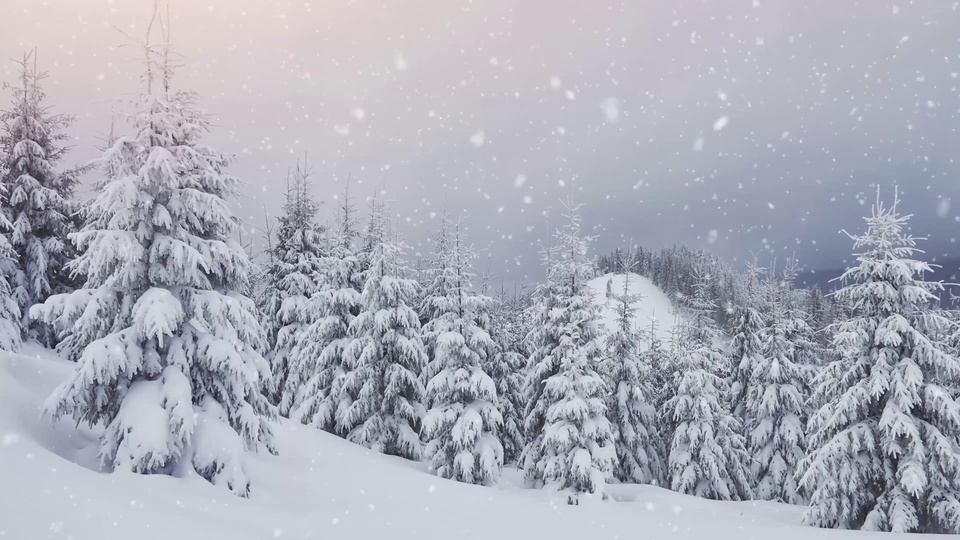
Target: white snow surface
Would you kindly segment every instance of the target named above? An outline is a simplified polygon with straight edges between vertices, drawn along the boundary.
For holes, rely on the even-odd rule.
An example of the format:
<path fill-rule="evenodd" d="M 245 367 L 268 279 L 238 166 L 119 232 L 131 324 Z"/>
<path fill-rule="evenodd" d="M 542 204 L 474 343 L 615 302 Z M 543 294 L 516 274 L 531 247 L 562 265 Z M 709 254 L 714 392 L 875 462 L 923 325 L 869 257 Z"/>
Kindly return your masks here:
<path fill-rule="evenodd" d="M 646 331 L 650 327 L 651 319 L 655 318 L 658 322 L 658 337 L 665 342 L 669 339 L 671 331 L 675 324 L 677 315 L 670 298 L 649 279 L 634 273 L 629 273 L 629 294 L 634 295 L 641 295 L 640 300 L 632 305 L 635 316 L 634 324 L 636 328 Z M 607 274 L 591 280 L 588 284 L 594 295 L 594 300 L 601 308 L 601 320 L 605 329 L 604 333 L 610 332 L 616 329 L 617 314 L 614 300 L 608 300 L 606 296 L 607 282 L 612 281 L 612 292 L 617 295 L 622 294 L 625 276 L 621 274 Z M 640 348 L 645 351 L 647 344 L 643 343 Z"/>
<path fill-rule="evenodd" d="M 284 420 L 276 433 L 279 456 L 257 455 L 250 458 L 251 498 L 243 499 L 202 479 L 101 472 L 96 455 L 96 432 L 66 421 L 54 423 L 40 416 L 40 407 L 58 383 L 65 381 L 74 365 L 43 349 L 28 345 L 23 354 L 0 353 L 0 539 L 147 540 L 161 539 L 254 540 L 277 538 L 426 540 L 431 539 L 602 539 L 609 538 L 678 539 L 777 538 L 781 540 L 844 536 L 852 533 L 816 530 L 799 525 L 802 509 L 773 503 L 719 503 L 694 498 L 647 486 L 613 486 L 608 489 L 614 500 L 571 507 L 551 493 L 523 488 L 520 472 L 508 468 L 496 487 L 481 487 L 440 479 L 428 472 L 426 464 L 380 455 L 315 429 Z"/>

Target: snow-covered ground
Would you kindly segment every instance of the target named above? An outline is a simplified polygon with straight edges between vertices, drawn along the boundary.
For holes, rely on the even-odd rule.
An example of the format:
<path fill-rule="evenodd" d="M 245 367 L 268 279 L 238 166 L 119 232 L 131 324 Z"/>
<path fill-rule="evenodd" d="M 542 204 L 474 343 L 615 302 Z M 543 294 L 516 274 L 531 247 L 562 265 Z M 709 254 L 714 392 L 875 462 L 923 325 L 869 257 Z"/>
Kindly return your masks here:
<path fill-rule="evenodd" d="M 251 499 L 242 499 L 199 478 L 177 478 L 101 472 L 96 453 L 96 432 L 68 421 L 55 423 L 39 415 L 42 404 L 57 384 L 66 379 L 74 365 L 43 349 L 29 346 L 21 355 L 0 354 L 0 540 L 57 538 L 79 540 L 227 539 L 232 540 L 281 538 L 422 540 L 427 539 L 644 539 L 793 539 L 854 534 L 813 529 L 799 525 L 802 509 L 769 503 L 722 503 L 692 498 L 650 486 L 610 486 L 613 501 L 570 507 L 562 497 L 523 488 L 521 472 L 508 468 L 497 487 L 469 486 L 437 478 L 427 471 L 426 465 L 380 455 L 314 429 L 283 420 L 276 436 L 280 456 L 252 455 L 249 470 L 253 484 Z M 660 334 L 666 339 L 675 318 L 669 298 L 648 280 L 632 274 L 630 291 L 644 296 L 637 306 L 637 325 L 646 326 L 653 315 L 661 320 Z M 600 304 L 605 304 L 606 280 L 613 278 L 615 291 L 622 286 L 622 276 L 605 276 L 590 282 Z M 609 325 L 614 317 L 612 301 L 602 314 Z"/>
<path fill-rule="evenodd" d="M 255 456 L 250 465 L 254 491 L 247 501 L 201 479 L 102 473 L 98 470 L 94 435 L 67 422 L 53 424 L 38 415 L 41 405 L 54 387 L 68 375 L 73 365 L 39 348 L 23 355 L 0 354 L 0 539 L 72 538 L 76 540 L 150 539 L 381 538 L 401 539 L 540 538 L 706 538 L 723 531 L 739 538 L 766 538 L 788 527 L 798 537 L 819 532 L 798 526 L 799 509 L 768 504 L 726 504 L 699 500 L 651 487 L 617 486 L 610 489 L 616 501 L 573 508 L 544 492 L 522 489 L 519 471 L 508 470 L 499 486 L 490 488 L 464 485 L 436 478 L 421 464 L 379 455 L 313 429 L 283 420 L 278 434 L 279 456 Z"/>
<path fill-rule="evenodd" d="M 658 337 L 664 341 L 668 339 L 676 321 L 676 313 L 670 298 L 647 278 L 630 272 L 629 277 L 629 292 L 633 295 L 640 295 L 640 300 L 632 305 L 635 316 L 635 325 L 638 329 L 645 330 L 650 329 L 651 319 L 656 319 L 658 324 L 657 329 Z M 624 274 L 608 274 L 594 279 L 589 282 L 589 287 L 593 291 L 595 302 L 601 306 L 601 318 L 604 325 L 608 330 L 616 327 L 616 300 L 608 300 L 606 296 L 607 282 L 611 281 L 611 290 L 616 295 L 623 294 Z"/>
<path fill-rule="evenodd" d="M 661 489 L 642 486 L 611 486 L 614 501 L 573 507 L 547 493 L 522 488 L 520 472 L 508 469 L 498 487 L 469 486 L 436 478 L 421 464 L 379 455 L 313 429 L 283 420 L 278 433 L 279 456 L 254 456 L 250 465 L 253 487 L 251 499 L 241 499 L 200 479 L 103 473 L 98 470 L 94 433 L 65 422 L 54 424 L 39 415 L 40 406 L 56 385 L 67 377 L 73 365 L 42 349 L 29 349 L 20 355 L 0 354 L 0 539 L 32 540 L 50 538 L 82 540 L 225 539 L 313 538 L 320 539 L 376 538 L 405 539 L 599 539 L 603 538 L 676 539 L 733 538 L 740 540 L 775 538 L 782 540 L 853 534 L 800 527 L 801 508 L 766 503 L 720 503 L 683 496 Z"/>

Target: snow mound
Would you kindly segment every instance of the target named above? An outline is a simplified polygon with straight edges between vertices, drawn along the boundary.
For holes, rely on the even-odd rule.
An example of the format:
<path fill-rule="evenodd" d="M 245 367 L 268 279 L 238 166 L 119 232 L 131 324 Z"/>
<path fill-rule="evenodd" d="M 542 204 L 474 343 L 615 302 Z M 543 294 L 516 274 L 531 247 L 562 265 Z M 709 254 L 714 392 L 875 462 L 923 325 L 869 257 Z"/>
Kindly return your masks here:
<path fill-rule="evenodd" d="M 651 320 L 656 320 L 658 325 L 657 334 L 660 339 L 665 341 L 669 338 L 676 321 L 676 311 L 670 298 L 651 281 L 647 278 L 630 272 L 629 277 L 629 293 L 635 295 L 640 295 L 640 300 L 632 305 L 635 315 L 634 323 L 637 329 L 646 330 L 650 328 Z M 601 320 L 606 332 L 615 328 L 617 318 L 615 301 L 607 298 L 607 285 L 609 281 L 612 292 L 617 295 L 622 294 L 625 278 L 624 274 L 607 274 L 590 281 L 588 285 L 593 293 L 595 303 L 601 307 Z M 645 348 L 647 344 L 643 344 L 641 348 Z"/>
<path fill-rule="evenodd" d="M 273 538 L 354 539 L 388 538 L 392 540 L 524 538 L 575 539 L 651 538 L 692 539 L 775 538 L 786 540 L 845 534 L 800 527 L 800 508 L 768 503 L 720 503 L 692 498 L 649 486 L 610 486 L 614 502 L 568 507 L 562 498 L 542 491 L 522 489 L 521 473 L 510 468 L 496 487 L 471 486 L 437 478 L 422 464 L 380 455 L 316 430 L 285 420 L 277 430 L 279 456 L 261 455 L 252 457 L 248 466 L 252 487 L 251 498 L 242 499 L 197 477 L 180 478 L 102 472 L 97 463 L 95 430 L 77 429 L 71 421 L 54 423 L 38 415 L 42 404 L 57 384 L 66 379 L 74 365 L 42 349 L 30 349 L 27 354 L 0 353 L 0 539 L 71 538 L 75 540 L 153 539 L 260 540 Z"/>

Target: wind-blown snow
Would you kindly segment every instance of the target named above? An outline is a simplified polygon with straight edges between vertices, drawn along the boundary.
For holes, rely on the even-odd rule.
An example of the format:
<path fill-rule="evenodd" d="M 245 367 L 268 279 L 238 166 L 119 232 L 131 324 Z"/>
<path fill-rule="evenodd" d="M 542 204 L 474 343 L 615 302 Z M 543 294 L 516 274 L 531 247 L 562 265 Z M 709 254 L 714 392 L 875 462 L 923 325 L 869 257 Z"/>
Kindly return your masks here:
<path fill-rule="evenodd" d="M 646 331 L 650 328 L 651 320 L 655 318 L 658 322 L 657 334 L 660 339 L 664 341 L 668 340 L 672 329 L 676 321 L 676 312 L 670 298 L 651 281 L 647 278 L 630 272 L 629 277 L 629 294 L 642 296 L 640 300 L 632 305 L 635 313 L 635 324 L 638 330 Z M 608 300 L 606 294 L 608 281 L 612 281 L 611 288 L 614 294 L 623 294 L 624 274 L 607 274 L 590 281 L 588 285 L 593 292 L 596 303 L 601 306 L 601 320 L 605 328 L 605 333 L 616 328 L 617 316 L 613 300 Z M 645 350 L 647 346 L 644 342 L 640 349 Z"/>

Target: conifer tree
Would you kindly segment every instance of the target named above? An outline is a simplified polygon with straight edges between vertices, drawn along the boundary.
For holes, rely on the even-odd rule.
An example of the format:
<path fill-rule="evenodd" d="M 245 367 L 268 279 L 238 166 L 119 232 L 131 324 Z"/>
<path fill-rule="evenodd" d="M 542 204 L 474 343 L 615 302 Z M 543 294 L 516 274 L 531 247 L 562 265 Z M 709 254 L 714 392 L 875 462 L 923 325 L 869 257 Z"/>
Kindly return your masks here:
<path fill-rule="evenodd" d="M 11 281 L 15 278 L 18 269 L 16 255 L 9 242 L 7 236 L 12 228 L 0 206 L 0 346 L 0 350 L 15 352 L 20 349 L 22 342 L 22 320 L 19 307 L 12 293 Z M 5 197 L 0 184 L 0 204 L 5 204 Z M 0 175 L 4 174 L 0 169 Z"/>
<path fill-rule="evenodd" d="M 578 207 L 569 209 L 569 223 L 556 233 L 556 245 L 545 254 L 548 267 L 547 283 L 538 288 L 533 329 L 527 338 L 531 354 L 528 363 L 528 402 L 525 412 L 525 429 L 528 441 L 521 460 L 529 484 L 546 489 L 566 492 L 569 504 L 577 504 L 584 497 L 605 497 L 605 483 L 610 478 L 616 457 L 612 427 L 606 417 L 606 407 L 602 399 L 608 388 L 598 373 L 600 354 L 598 308 L 594 303 L 588 281 L 595 276 L 594 266 L 587 257 L 589 238 L 583 237 Z"/>
<path fill-rule="evenodd" d="M 369 265 L 365 272 L 359 313 L 351 322 L 349 330 L 351 341 L 344 351 L 341 403 L 337 410 L 337 429 L 345 434 L 348 440 L 384 453 L 417 460 L 423 455 L 419 434 L 424 411 L 425 391 L 419 376 L 427 361 L 421 337 L 419 319 L 413 306 L 419 294 L 416 281 L 407 277 L 402 258 L 405 246 L 393 237 L 386 219 L 384 205 L 375 203 L 367 236 L 368 250 L 365 255 Z"/>
<path fill-rule="evenodd" d="M 419 310 L 419 317 L 422 328 L 422 335 L 428 360 L 422 374 L 422 380 L 426 385 L 440 369 L 436 356 L 437 340 L 442 329 L 442 324 L 435 329 L 430 322 L 439 318 L 444 314 L 443 310 L 446 305 L 449 290 L 453 285 L 450 281 L 452 273 L 448 271 L 451 261 L 452 240 L 449 229 L 449 218 L 445 215 L 441 216 L 439 229 L 432 239 L 432 252 L 423 270 L 419 273 L 423 281 L 423 285 Z"/>
<path fill-rule="evenodd" d="M 783 313 L 785 324 L 785 335 L 790 344 L 793 362 L 800 371 L 796 384 L 803 398 L 801 421 L 804 427 L 816 408 L 811 400 L 814 382 L 830 354 L 829 349 L 823 344 L 825 331 L 819 331 L 810 323 L 812 319 L 806 305 L 806 294 L 793 288 L 798 274 L 796 260 L 790 259 L 784 269 L 780 285 L 782 289 L 783 305 Z M 804 437 L 802 444 L 806 446 Z"/>
<path fill-rule="evenodd" d="M 652 369 L 642 361 L 640 347 L 643 337 L 635 325 L 635 304 L 641 300 L 640 295 L 631 293 L 629 265 L 624 257 L 619 263 L 623 284 L 618 292 L 611 290 L 609 297 L 617 316 L 616 327 L 606 340 L 606 355 L 604 369 L 612 394 L 608 400 L 608 417 L 614 427 L 616 453 L 617 457 L 614 467 L 614 476 L 622 482 L 660 485 L 663 481 L 665 465 L 664 458 L 666 453 L 656 425 L 656 411 L 653 405 L 653 390 L 650 385 Z"/>
<path fill-rule="evenodd" d="M 649 372 L 651 393 L 650 402 L 656 411 L 663 411 L 663 406 L 672 395 L 673 374 L 671 370 L 670 356 L 669 351 L 660 335 L 659 320 L 654 312 L 641 336 L 646 342 L 646 348 L 640 352 L 641 362 Z M 657 423 L 657 429 L 660 435 L 661 441 L 666 441 L 671 439 L 665 431 L 658 414 Z M 666 459 L 666 452 L 662 455 Z"/>
<path fill-rule="evenodd" d="M 489 374 L 497 388 L 497 407 L 503 420 L 503 427 L 500 431 L 500 440 L 503 444 L 503 463 L 517 463 L 526 443 L 523 427 L 523 413 L 526 403 L 525 398 L 526 368 L 527 360 L 524 354 L 524 340 L 529 331 L 526 323 L 528 312 L 528 297 L 515 295 L 511 299 L 501 284 L 490 320 L 490 334 L 497 346 L 497 353 L 490 359 L 484 370 Z"/>
<path fill-rule="evenodd" d="M 10 225 L 9 237 L 17 262 L 12 284 L 14 297 L 24 318 L 25 337 L 36 339 L 45 346 L 53 346 L 56 340 L 53 330 L 42 321 L 29 319 L 28 312 L 31 306 L 44 301 L 51 295 L 69 292 L 74 284 L 64 266 L 76 255 L 67 237 L 74 229 L 73 215 L 76 209 L 71 199 L 82 169 L 63 169 L 61 163 L 69 148 L 63 142 L 67 137 L 64 131 L 74 121 L 71 116 L 51 113 L 42 84 L 48 73 L 37 71 L 36 52 L 24 54 L 22 61 L 16 62 L 20 80 L 18 84 L 7 86 L 13 96 L 10 109 L 0 112 L 0 121 L 3 125 L 2 142 L 4 163 L 0 167 L 3 176 L 0 180 L 6 193 L 5 220 Z"/>
<path fill-rule="evenodd" d="M 283 215 L 279 218 L 276 240 L 270 255 L 271 264 L 268 270 L 270 281 L 266 295 L 269 306 L 275 306 L 265 315 L 273 332 L 267 336 L 270 349 L 268 356 L 272 373 L 267 395 L 278 405 L 280 415 L 289 416 L 296 393 L 304 382 L 302 373 L 295 364 L 302 335 L 319 315 L 313 310 L 311 299 L 322 287 L 322 263 L 326 253 L 325 231 L 317 222 L 318 204 L 311 194 L 311 171 L 308 165 L 299 163 L 288 181 Z"/>
<path fill-rule="evenodd" d="M 948 331 L 952 323 L 930 308 L 943 285 L 923 280 L 922 276 L 932 269 L 927 263 L 914 259 L 917 239 L 905 232 L 910 217 L 899 214 L 897 196 L 891 206 L 882 205 L 879 197 L 866 221 L 867 229 L 863 235 L 852 235 L 859 263 L 842 276 L 844 287 L 836 293 L 838 300 L 854 309 L 851 318 L 837 322 L 832 343 L 839 356 L 819 376 L 816 398 L 824 406 L 809 420 L 810 453 L 802 463 L 800 484 L 810 491 L 811 507 L 804 516 L 805 523 L 821 527 L 899 532 L 960 533 L 960 453 L 956 442 L 960 427 L 960 406 L 945 388 L 960 377 L 960 359 L 947 353 L 943 344 L 930 338 Z"/>
<path fill-rule="evenodd" d="M 73 237 L 80 254 L 70 268 L 86 279 L 81 290 L 54 296 L 32 310 L 31 315 L 55 326 L 62 336 L 61 349 L 78 362 L 74 374 L 47 400 L 46 411 L 56 417 L 70 416 L 78 422 L 103 425 L 98 456 L 108 468 L 139 473 L 197 474 L 244 497 L 251 488 L 244 467 L 244 451 L 265 447 L 272 451 L 272 425 L 276 413 L 260 392 L 261 379 L 269 377 L 269 368 L 261 353 L 265 338 L 252 301 L 246 296 L 251 265 L 244 250 L 232 239 L 237 226 L 225 199 L 235 194 L 238 180 L 224 172 L 230 158 L 199 143 L 211 120 L 196 110 L 196 94 L 172 90 L 168 48 L 150 47 L 148 29 L 146 91 L 135 100 L 130 135 L 119 137 L 102 157 L 113 177 L 105 179 L 90 209 L 88 224 Z M 159 89 L 153 75 L 162 75 Z"/>
<path fill-rule="evenodd" d="M 733 374 L 732 391 L 732 411 L 743 421 L 747 419 L 747 395 L 750 391 L 750 383 L 754 367 L 761 361 L 768 337 L 766 332 L 767 322 L 765 318 L 760 312 L 763 307 L 763 294 L 764 290 L 759 282 L 758 276 L 761 272 L 755 256 L 744 277 L 745 284 L 743 297 L 740 302 L 734 309 L 731 348 Z"/>
<path fill-rule="evenodd" d="M 671 490 L 704 498 L 722 500 L 742 500 L 751 497 L 751 484 L 749 476 L 750 456 L 746 453 L 739 420 L 729 412 L 729 388 L 726 381 L 725 360 L 718 344 L 719 331 L 713 319 L 715 306 L 709 298 L 709 278 L 702 258 L 694 273 L 694 295 L 684 298 L 687 314 L 678 324 L 672 352 L 672 365 L 676 394 L 665 403 L 665 410 L 668 430 L 672 435 L 668 464 Z"/>
<path fill-rule="evenodd" d="M 827 302 L 819 288 L 815 286 L 808 292 L 806 312 L 807 314 L 807 323 L 813 331 L 818 344 L 822 346 L 826 346 L 825 335 L 823 331 L 828 325 L 829 315 Z"/>
<path fill-rule="evenodd" d="M 790 300 L 792 275 L 789 270 L 779 286 L 769 285 L 765 287 L 764 311 L 767 315 L 766 326 L 763 330 L 762 350 L 749 361 L 740 365 L 746 379 L 742 404 L 742 419 L 747 439 L 747 448 L 753 458 L 752 475 L 755 498 L 795 504 L 803 502 L 794 477 L 797 465 L 804 456 L 804 368 L 800 364 L 802 344 L 796 341 L 798 324 L 803 324 L 802 320 L 795 320 L 790 309 Z"/>
<path fill-rule="evenodd" d="M 525 443 L 523 423 L 525 371 L 526 359 L 523 354 L 523 341 L 526 334 L 523 322 L 524 303 L 520 299 L 514 300 L 508 299 L 502 290 L 494 305 L 489 327 L 491 337 L 497 345 L 496 353 L 489 359 L 484 369 L 494 381 L 498 400 L 497 408 L 503 420 L 500 436 L 504 452 L 504 463 L 515 463 L 519 458 Z"/>
<path fill-rule="evenodd" d="M 485 328 L 489 327 L 490 299 L 472 291 L 473 274 L 471 266 L 476 254 L 464 244 L 458 223 L 453 229 L 445 267 L 435 274 L 435 281 L 443 281 L 444 297 L 434 297 L 429 303 L 433 317 L 424 329 L 425 333 L 434 336 L 434 355 L 437 373 L 429 382 L 426 389 L 431 408 L 424 419 L 423 434 L 427 442 L 426 452 L 433 468 L 439 476 L 473 484 L 490 484 L 499 478 L 503 463 L 503 446 L 499 439 L 502 418 L 497 406 L 495 381 L 482 369 L 499 350 Z"/>
<path fill-rule="evenodd" d="M 343 398 L 342 392 L 344 352 L 351 341 L 349 328 L 360 308 L 362 281 L 360 262 L 355 253 L 357 236 L 353 207 L 348 190 L 345 190 L 338 212 L 327 256 L 322 261 L 321 289 L 310 301 L 310 308 L 317 316 L 300 337 L 294 372 L 298 373 L 296 380 L 306 381 L 302 388 L 288 387 L 287 395 L 293 397 L 294 407 L 290 417 L 332 433 L 339 433 L 336 428 L 337 410 Z"/>

